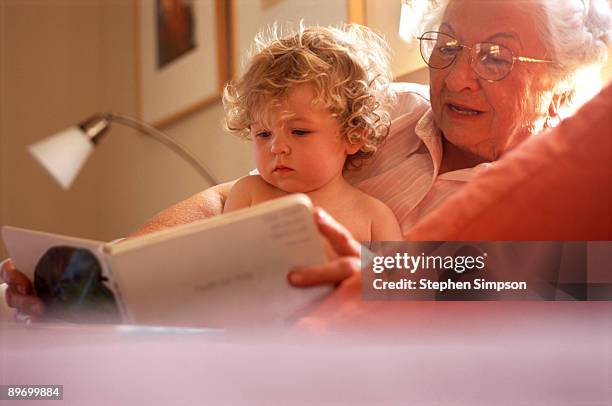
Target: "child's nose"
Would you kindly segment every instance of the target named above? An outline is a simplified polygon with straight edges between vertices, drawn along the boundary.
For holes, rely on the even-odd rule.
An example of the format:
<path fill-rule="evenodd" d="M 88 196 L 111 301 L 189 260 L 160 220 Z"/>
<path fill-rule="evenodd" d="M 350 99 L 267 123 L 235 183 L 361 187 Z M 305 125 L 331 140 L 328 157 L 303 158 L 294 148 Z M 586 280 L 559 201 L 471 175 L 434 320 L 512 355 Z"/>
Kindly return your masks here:
<path fill-rule="evenodd" d="M 282 136 L 275 136 L 271 144 L 271 151 L 272 153 L 277 155 L 282 154 L 286 154 L 290 153 L 291 149 L 286 139 Z"/>

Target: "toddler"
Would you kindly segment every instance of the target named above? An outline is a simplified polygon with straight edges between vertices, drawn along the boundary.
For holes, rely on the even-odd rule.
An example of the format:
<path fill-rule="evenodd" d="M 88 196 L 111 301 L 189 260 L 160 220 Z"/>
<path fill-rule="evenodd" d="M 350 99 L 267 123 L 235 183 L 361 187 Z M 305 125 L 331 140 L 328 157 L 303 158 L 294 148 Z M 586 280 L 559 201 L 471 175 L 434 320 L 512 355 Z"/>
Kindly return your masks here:
<path fill-rule="evenodd" d="M 402 236 L 395 216 L 386 205 L 349 184 L 343 176 L 343 170 L 357 170 L 375 151 L 388 135 L 390 122 L 388 109 L 393 96 L 389 87 L 391 77 L 385 43 L 381 38 L 366 27 L 355 25 L 347 25 L 339 28 L 327 27 L 300 28 L 296 34 L 279 38 L 275 33 L 269 34 L 269 40 L 259 36 L 255 43 L 256 52 L 249 62 L 245 73 L 236 81 L 226 86 L 223 98 L 226 115 L 226 126 L 229 131 L 253 141 L 258 174 L 242 178 L 234 185 L 225 204 L 224 212 L 236 210 L 291 193 L 301 192 L 307 194 L 315 206 L 322 207 L 346 227 L 360 241 L 389 240 L 401 240 Z"/>

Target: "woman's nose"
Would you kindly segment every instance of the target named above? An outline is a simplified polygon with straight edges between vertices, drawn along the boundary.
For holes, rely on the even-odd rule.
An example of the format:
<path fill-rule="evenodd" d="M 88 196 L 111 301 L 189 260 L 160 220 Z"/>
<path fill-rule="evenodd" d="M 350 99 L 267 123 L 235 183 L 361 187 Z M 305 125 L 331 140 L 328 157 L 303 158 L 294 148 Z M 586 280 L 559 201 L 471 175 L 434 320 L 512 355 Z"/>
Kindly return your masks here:
<path fill-rule="evenodd" d="M 291 149 L 289 144 L 283 135 L 275 135 L 272 140 L 270 148 L 271 152 L 276 155 L 282 154 L 286 154 L 290 153 Z"/>
<path fill-rule="evenodd" d="M 449 90 L 457 93 L 463 90 L 476 90 L 479 86 L 478 77 L 471 66 L 470 50 L 468 48 L 464 48 L 462 52 L 457 56 L 454 62 L 447 68 L 448 72 L 445 79 L 445 82 Z"/>

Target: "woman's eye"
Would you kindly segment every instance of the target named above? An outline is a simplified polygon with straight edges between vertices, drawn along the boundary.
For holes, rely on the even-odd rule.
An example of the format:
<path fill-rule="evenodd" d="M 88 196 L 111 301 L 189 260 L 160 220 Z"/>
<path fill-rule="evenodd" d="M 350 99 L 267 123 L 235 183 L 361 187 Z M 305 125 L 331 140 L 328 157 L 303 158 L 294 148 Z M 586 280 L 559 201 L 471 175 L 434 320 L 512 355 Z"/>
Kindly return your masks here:
<path fill-rule="evenodd" d="M 486 58 L 485 62 L 495 65 L 502 66 L 506 66 L 511 65 L 511 62 L 503 59 L 491 57 L 487 58 Z"/>
<path fill-rule="evenodd" d="M 310 133 L 312 131 L 298 129 L 294 129 L 293 131 L 292 129 L 292 134 L 298 136 L 304 136 Z"/>
<path fill-rule="evenodd" d="M 459 52 L 461 48 L 457 46 L 451 46 L 442 46 L 437 48 L 438 52 L 446 56 L 454 56 Z"/>

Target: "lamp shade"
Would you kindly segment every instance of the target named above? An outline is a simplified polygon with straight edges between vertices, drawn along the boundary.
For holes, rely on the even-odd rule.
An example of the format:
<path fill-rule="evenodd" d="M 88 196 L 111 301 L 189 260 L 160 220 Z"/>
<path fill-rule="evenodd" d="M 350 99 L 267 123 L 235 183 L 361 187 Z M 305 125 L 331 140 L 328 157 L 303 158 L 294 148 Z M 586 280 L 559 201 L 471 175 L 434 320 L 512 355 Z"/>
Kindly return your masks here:
<path fill-rule="evenodd" d="M 54 178 L 64 189 L 68 189 L 93 149 L 94 145 L 90 138 L 78 127 L 74 126 L 53 135 L 29 146 L 28 150 L 36 159 Z"/>

